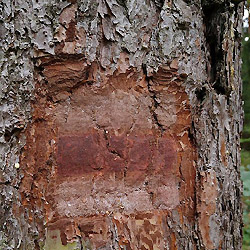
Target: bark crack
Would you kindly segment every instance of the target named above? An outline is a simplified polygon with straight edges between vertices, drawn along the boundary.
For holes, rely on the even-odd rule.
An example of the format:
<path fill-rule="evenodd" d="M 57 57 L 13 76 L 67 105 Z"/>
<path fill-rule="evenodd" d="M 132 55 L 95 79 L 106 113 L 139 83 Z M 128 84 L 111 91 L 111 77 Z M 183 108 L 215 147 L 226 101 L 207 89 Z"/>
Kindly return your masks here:
<path fill-rule="evenodd" d="M 105 140 L 106 144 L 106 147 L 109 152 L 114 155 L 118 157 L 123 159 L 122 155 L 116 150 L 115 149 L 111 149 L 111 145 L 110 145 L 108 137 L 108 132 L 109 134 L 108 130 L 104 129 L 103 127 L 98 124 L 97 123 L 97 128 L 103 132 L 103 136 Z"/>
<path fill-rule="evenodd" d="M 147 85 L 147 90 L 148 88 L 149 95 L 152 101 L 153 106 L 152 104 L 149 108 L 150 108 L 150 112 L 152 116 L 155 123 L 161 132 L 162 135 L 165 130 L 166 130 L 162 124 L 161 124 L 159 120 L 156 112 L 154 111 L 159 107 L 159 103 L 157 102 L 157 98 L 156 94 L 154 90 L 152 90 L 150 82 L 152 81 L 152 77 L 149 77 L 147 74 L 146 67 L 144 64 L 142 67 L 144 72 Z"/>
<path fill-rule="evenodd" d="M 224 34 L 226 29 L 225 23 L 227 22 L 227 18 L 226 14 L 230 9 L 229 3 L 224 5 L 224 2 L 220 2 L 214 1 L 208 3 L 207 1 L 202 1 L 202 7 L 204 16 L 203 17 L 203 21 L 205 28 L 204 34 L 206 39 L 207 47 L 209 53 L 208 56 L 208 62 L 211 64 L 207 66 L 208 75 L 211 86 L 216 92 L 218 94 L 229 96 L 232 90 L 227 77 L 224 77 L 227 75 L 225 62 L 224 58 L 225 56 L 225 52 L 222 47 L 223 42 L 224 38 Z"/>

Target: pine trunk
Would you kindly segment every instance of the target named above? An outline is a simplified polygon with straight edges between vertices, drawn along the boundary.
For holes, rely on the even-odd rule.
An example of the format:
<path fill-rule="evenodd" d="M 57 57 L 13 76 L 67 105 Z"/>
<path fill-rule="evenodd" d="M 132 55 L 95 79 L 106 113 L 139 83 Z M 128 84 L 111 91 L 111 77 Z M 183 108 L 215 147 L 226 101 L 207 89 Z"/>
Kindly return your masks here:
<path fill-rule="evenodd" d="M 123 0 L 50 0 L 46 1 L 4 0 L 0 3 L 1 9 L 0 33 L 1 37 L 1 121 L 0 216 L 0 249 L 41 249 L 48 250 L 71 249 L 130 249 L 134 250 L 193 249 L 241 249 L 242 234 L 241 229 L 240 133 L 242 129 L 241 85 L 240 70 L 240 48 L 243 5 L 230 0 Z"/>

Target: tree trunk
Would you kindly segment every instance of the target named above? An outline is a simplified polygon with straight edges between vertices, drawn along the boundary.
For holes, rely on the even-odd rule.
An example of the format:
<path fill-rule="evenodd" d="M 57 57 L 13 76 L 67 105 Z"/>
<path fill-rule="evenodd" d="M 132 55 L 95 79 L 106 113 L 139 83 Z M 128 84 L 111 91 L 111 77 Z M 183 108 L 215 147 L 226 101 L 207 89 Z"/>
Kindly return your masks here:
<path fill-rule="evenodd" d="M 0 174 L 1 202 L 1 224 L 0 249 L 100 249 L 227 249 L 241 249 L 241 217 L 240 144 L 239 140 L 242 124 L 240 61 L 240 46 L 243 5 L 230 0 L 154 0 L 60 0 L 38 1 L 18 0 L 12 1 L 4 0 L 0 3 L 2 19 L 0 23 L 2 87 L 1 94 L 1 170 Z"/>

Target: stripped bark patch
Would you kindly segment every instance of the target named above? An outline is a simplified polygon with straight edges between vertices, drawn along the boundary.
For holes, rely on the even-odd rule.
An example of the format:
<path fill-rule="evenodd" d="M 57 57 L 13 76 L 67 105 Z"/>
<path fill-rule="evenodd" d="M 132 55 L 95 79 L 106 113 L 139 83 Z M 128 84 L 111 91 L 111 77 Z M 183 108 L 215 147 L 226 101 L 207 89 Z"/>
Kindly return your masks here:
<path fill-rule="evenodd" d="M 77 61 L 71 58 L 70 61 L 43 61 L 42 76 L 37 83 L 37 93 L 34 105 L 33 121 L 27 131 L 27 150 L 23 151 L 22 169 L 24 176 L 21 188 L 23 196 L 23 203 L 31 209 L 38 209 L 45 212 L 48 225 L 56 224 L 55 230 L 60 229 L 63 245 L 84 238 L 84 244 L 103 246 L 112 240 L 111 234 L 117 233 L 116 228 L 120 227 L 119 245 L 133 249 L 134 244 L 140 249 L 163 249 L 164 244 L 176 245 L 174 236 L 164 238 L 166 213 L 179 206 L 180 216 L 192 221 L 194 212 L 195 155 L 194 146 L 188 135 L 191 124 L 189 101 L 182 84 L 184 78 L 177 73 L 177 60 L 155 73 L 150 82 L 142 72 L 137 72 L 131 69 L 125 73 L 115 74 L 111 77 L 106 76 L 100 85 L 97 81 L 97 72 L 103 73 L 96 64 L 88 65 L 82 60 Z M 91 217 L 92 222 L 79 226 L 81 233 L 67 225 L 59 225 L 63 218 L 72 218 L 78 226 L 80 217 L 84 220 Z M 104 217 L 104 229 L 96 229 L 100 214 Z M 101 235 L 101 231 L 108 232 L 105 236 Z M 41 220 L 41 230 L 44 229 Z M 140 216 L 144 219 L 135 219 Z"/>

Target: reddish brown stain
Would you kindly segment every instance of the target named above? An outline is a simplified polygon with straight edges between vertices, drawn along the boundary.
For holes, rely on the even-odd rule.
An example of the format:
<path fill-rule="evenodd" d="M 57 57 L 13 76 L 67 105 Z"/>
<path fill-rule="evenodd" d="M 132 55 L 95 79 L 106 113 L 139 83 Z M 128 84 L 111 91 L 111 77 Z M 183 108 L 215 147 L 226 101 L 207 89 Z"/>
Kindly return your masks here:
<path fill-rule="evenodd" d="M 75 21 L 71 21 L 69 24 L 69 26 L 67 30 L 66 31 L 66 37 L 67 37 L 65 41 L 68 42 L 73 42 L 75 39 L 76 27 L 76 23 Z"/>
<path fill-rule="evenodd" d="M 95 172 L 105 172 L 107 171 L 122 172 L 126 169 L 128 172 L 139 171 L 151 171 L 158 172 L 163 170 L 163 174 L 170 169 L 176 159 L 176 151 L 170 139 L 165 138 L 161 138 L 157 141 L 151 136 L 118 136 L 112 135 L 108 141 L 102 136 L 96 132 L 82 135 L 80 136 L 63 136 L 59 138 L 58 145 L 58 151 L 57 155 L 58 163 L 58 175 L 62 177 L 72 176 Z"/>
<path fill-rule="evenodd" d="M 128 154 L 127 141 L 125 136 L 123 135 L 117 136 L 110 134 L 112 135 L 107 136 L 109 147 L 110 151 L 116 152 L 120 157 L 125 158 L 127 158 Z"/>

